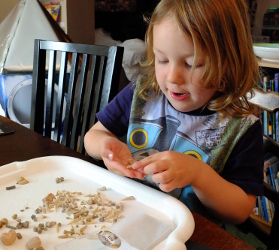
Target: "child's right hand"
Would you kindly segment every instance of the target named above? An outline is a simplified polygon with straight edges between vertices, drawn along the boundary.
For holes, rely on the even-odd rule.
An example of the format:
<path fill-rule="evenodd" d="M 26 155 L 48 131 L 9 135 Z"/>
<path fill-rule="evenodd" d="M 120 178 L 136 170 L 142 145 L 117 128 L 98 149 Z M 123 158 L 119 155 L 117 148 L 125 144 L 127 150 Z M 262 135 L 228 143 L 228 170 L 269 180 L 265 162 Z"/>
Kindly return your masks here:
<path fill-rule="evenodd" d="M 138 170 L 134 170 L 128 166 L 131 166 L 134 161 L 131 153 L 127 145 L 116 138 L 112 137 L 109 137 L 104 140 L 101 145 L 101 156 L 104 162 L 104 163 L 109 170 L 110 171 L 119 175 L 128 177 L 133 178 L 143 179 L 145 175 L 142 171 Z"/>

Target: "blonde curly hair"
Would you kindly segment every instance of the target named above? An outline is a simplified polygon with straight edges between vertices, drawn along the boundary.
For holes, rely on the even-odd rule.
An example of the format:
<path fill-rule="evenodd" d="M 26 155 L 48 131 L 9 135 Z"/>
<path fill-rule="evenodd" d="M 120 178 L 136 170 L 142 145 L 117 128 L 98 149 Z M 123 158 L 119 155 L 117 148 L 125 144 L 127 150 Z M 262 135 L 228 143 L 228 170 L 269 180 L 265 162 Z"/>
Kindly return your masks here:
<path fill-rule="evenodd" d="M 146 60 L 141 63 L 143 74 L 148 76 L 146 82 L 141 86 L 140 96 L 147 100 L 147 88 L 152 87 L 155 92 L 159 95 L 160 89 L 155 76 L 155 60 L 153 50 L 153 30 L 155 25 L 170 17 L 174 17 L 183 32 L 192 37 L 194 46 L 195 53 L 201 47 L 205 55 L 205 68 L 203 74 L 204 87 L 208 89 L 217 89 L 216 93 L 206 106 L 210 110 L 218 112 L 223 115 L 228 115 L 239 116 L 249 114 L 253 111 L 247 100 L 246 96 L 249 91 L 253 95 L 252 88 L 258 83 L 259 67 L 253 51 L 252 37 L 248 13 L 248 7 L 245 0 L 161 0 L 152 14 L 146 34 L 146 39 L 147 51 Z M 192 68 L 192 74 L 195 69 L 196 65 L 196 59 Z"/>

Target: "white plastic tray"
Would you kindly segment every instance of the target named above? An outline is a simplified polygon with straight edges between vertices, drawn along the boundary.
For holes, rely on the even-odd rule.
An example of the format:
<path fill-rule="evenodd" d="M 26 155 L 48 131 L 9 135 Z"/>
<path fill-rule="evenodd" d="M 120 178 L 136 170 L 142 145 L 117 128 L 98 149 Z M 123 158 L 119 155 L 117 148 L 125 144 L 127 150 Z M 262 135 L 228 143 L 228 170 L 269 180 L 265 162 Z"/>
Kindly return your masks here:
<path fill-rule="evenodd" d="M 84 194 L 95 194 L 98 188 L 105 186 L 108 190 L 101 193 L 107 198 L 118 203 L 123 198 L 129 196 L 134 196 L 136 200 L 128 201 L 124 201 L 124 216 L 129 215 L 137 211 L 141 211 L 162 221 L 171 224 L 173 231 L 169 234 L 168 238 L 156 246 L 154 249 L 186 249 L 185 243 L 190 237 L 194 230 L 194 220 L 192 215 L 188 208 L 178 200 L 163 193 L 121 176 L 116 175 L 106 170 L 94 165 L 76 158 L 60 156 L 53 156 L 49 157 L 37 158 L 23 162 L 16 162 L 0 167 L 0 195 L 1 199 L 0 214 L 1 219 L 5 217 L 9 219 L 10 224 L 16 226 L 16 221 L 12 219 L 13 214 L 17 214 L 22 221 L 30 220 L 30 225 L 28 229 L 19 229 L 16 231 L 22 233 L 23 239 L 17 240 L 12 246 L 4 246 L 0 241 L 0 249 L 24 249 L 25 244 L 28 239 L 34 236 L 39 236 L 42 242 L 42 246 L 47 250 L 52 249 L 57 245 L 63 243 L 64 239 L 59 239 L 57 235 L 61 235 L 64 229 L 69 230 L 68 221 L 65 214 L 58 212 L 46 213 L 47 219 L 39 219 L 41 214 L 37 214 L 38 222 L 32 221 L 31 216 L 37 207 L 42 206 L 42 199 L 50 193 L 56 194 L 57 190 L 66 190 L 72 192 L 81 192 Z M 39 235 L 33 231 L 33 227 L 41 223 L 52 220 L 61 222 L 62 226 L 60 230 L 61 233 L 57 233 L 55 228 L 51 228 Z M 16 181 L 19 176 L 25 177 L 30 183 L 25 185 L 17 185 Z M 55 178 L 63 176 L 65 180 L 57 184 Z M 0 229 L 0 234 L 10 231 L 5 226 Z M 11 190 L 6 190 L 6 186 L 16 185 L 16 189 Z"/>

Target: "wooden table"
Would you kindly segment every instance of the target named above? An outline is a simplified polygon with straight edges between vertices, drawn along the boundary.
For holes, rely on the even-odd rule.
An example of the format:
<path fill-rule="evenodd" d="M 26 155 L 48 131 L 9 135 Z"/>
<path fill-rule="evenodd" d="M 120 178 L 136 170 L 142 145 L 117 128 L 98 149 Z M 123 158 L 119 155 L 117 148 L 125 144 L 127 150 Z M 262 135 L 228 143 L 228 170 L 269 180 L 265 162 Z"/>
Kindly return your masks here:
<path fill-rule="evenodd" d="M 81 154 L 74 151 L 31 130 L 4 117 L 0 116 L 0 121 L 5 122 L 10 127 L 14 129 L 14 133 L 0 136 L 0 166 L 16 161 L 25 161 L 33 158 L 56 155 L 70 156 L 78 158 L 95 164 L 100 166 L 100 162 L 96 161 L 90 157 Z M 196 213 L 193 213 L 195 224 L 195 229 L 192 236 L 186 245 L 188 250 L 195 249 L 205 250 L 212 249 L 231 249 L 229 250 L 238 249 L 254 249 L 244 242 L 229 233 L 225 230 Z"/>

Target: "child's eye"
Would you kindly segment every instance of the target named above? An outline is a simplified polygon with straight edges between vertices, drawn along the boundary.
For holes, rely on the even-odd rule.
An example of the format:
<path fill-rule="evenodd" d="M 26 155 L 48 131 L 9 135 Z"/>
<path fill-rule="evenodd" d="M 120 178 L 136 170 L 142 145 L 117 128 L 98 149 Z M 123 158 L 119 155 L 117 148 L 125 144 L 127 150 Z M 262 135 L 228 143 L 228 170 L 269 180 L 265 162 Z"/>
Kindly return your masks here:
<path fill-rule="evenodd" d="M 186 67 L 191 69 L 193 66 L 194 65 L 191 65 L 187 63 L 186 62 Z"/>
<path fill-rule="evenodd" d="M 187 68 L 192 69 L 193 65 L 186 63 L 185 63 Z M 203 67 L 203 64 L 198 64 L 197 63 L 196 68 Z"/>
<path fill-rule="evenodd" d="M 166 60 L 158 60 L 159 65 L 160 64 L 165 64 L 169 62 Z"/>

